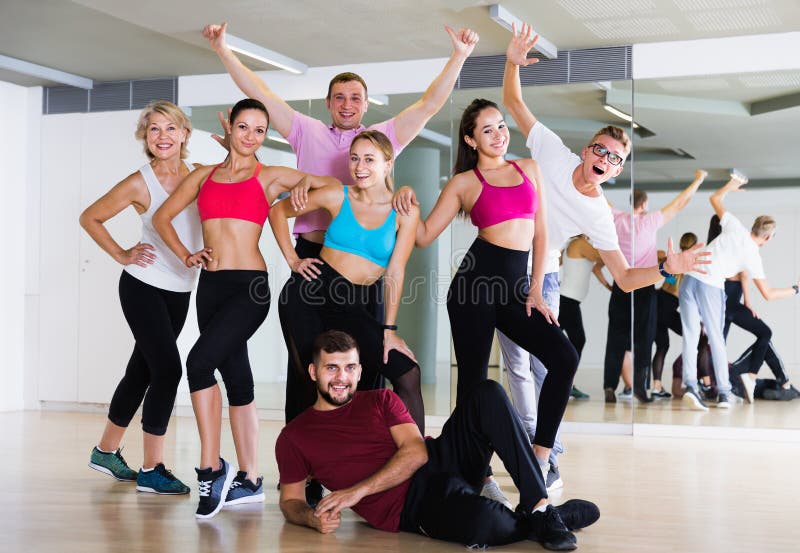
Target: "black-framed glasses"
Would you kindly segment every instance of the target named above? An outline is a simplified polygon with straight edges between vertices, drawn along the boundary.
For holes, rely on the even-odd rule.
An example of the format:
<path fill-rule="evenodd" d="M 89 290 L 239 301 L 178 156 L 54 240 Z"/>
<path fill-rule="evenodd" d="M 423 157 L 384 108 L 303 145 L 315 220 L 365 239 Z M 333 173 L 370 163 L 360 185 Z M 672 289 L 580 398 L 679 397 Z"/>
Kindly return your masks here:
<path fill-rule="evenodd" d="M 590 145 L 594 154 L 600 157 L 607 156 L 608 162 L 613 165 L 617 166 L 623 163 L 624 159 L 623 157 L 617 154 L 612 152 L 604 146 L 598 143 L 595 143 Z"/>

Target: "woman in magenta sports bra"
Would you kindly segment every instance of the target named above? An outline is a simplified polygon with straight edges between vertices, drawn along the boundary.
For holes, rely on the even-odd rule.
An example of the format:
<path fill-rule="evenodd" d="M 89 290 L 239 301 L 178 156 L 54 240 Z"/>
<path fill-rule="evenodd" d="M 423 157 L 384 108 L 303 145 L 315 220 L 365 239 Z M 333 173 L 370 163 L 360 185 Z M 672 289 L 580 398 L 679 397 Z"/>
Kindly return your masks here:
<path fill-rule="evenodd" d="M 265 139 L 269 121 L 266 109 L 258 100 L 246 99 L 237 103 L 231 111 L 231 149 L 228 158 L 221 165 L 199 169 L 190 174 L 153 217 L 155 227 L 166 243 L 187 267 L 201 267 L 196 303 L 200 336 L 187 357 L 187 375 L 201 442 L 200 466 L 197 470 L 200 497 L 196 517 L 203 518 L 214 516 L 224 505 L 264 501 L 261 479 L 258 475 L 258 417 L 254 400 L 252 372 L 247 354 L 247 341 L 266 318 L 270 304 L 270 294 L 265 261 L 257 245 L 271 204 L 280 193 L 290 190 L 303 180 L 312 187 L 325 185 L 334 180 L 314 177 L 289 168 L 263 166 L 254 155 Z M 189 250 L 176 233 L 172 221 L 175 216 L 196 199 L 202 227 L 204 247 L 194 252 Z M 231 427 L 240 470 L 235 477 L 228 464 L 220 455 L 221 413 L 221 392 L 213 375 L 218 368 L 223 379 L 228 398 Z"/>
<path fill-rule="evenodd" d="M 459 131 L 460 140 L 453 178 L 447 183 L 430 215 L 418 226 L 416 244 L 424 248 L 437 237 L 459 212 L 469 214 L 471 221 L 478 229 L 478 236 L 465 256 L 450 286 L 447 305 L 458 369 L 457 404 L 461 402 L 474 385 L 488 378 L 488 365 L 495 327 L 524 349 L 538 358 L 549 371 L 540 391 L 534 451 L 544 471 L 549 469 L 548 458 L 560 422 L 567 404 L 578 360 L 574 349 L 558 326 L 541 293 L 545 255 L 534 255 L 530 286 L 527 277 L 529 251 L 546 252 L 547 246 L 542 178 L 537 163 L 532 159 L 505 160 L 509 139 L 508 129 L 496 103 L 477 98 L 464 110 Z"/>
<path fill-rule="evenodd" d="M 307 300 L 292 307 L 305 310 L 302 321 L 316 321 L 292 345 L 304 367 L 310 366 L 313 340 L 324 330 L 337 329 L 352 334 L 359 346 L 363 370 L 359 389 L 372 389 L 378 373 L 387 377 L 419 427 L 424 429 L 424 410 L 420 387 L 420 369 L 410 349 L 397 334 L 396 318 L 401 296 L 406 262 L 413 248 L 419 216 L 417 208 L 406 216 L 398 216 L 392 207 L 392 178 L 393 148 L 388 138 L 381 131 L 363 131 L 353 139 L 350 148 L 350 169 L 353 186 L 333 185 L 309 193 L 306 205 L 297 211 L 286 201 L 277 202 L 270 216 L 270 223 L 281 250 L 293 272 L 307 279 L 301 283 L 301 296 Z M 333 218 L 326 232 L 320 258 L 299 259 L 291 243 L 287 219 L 317 209 L 325 209 Z M 379 323 L 371 313 L 369 299 L 375 297 L 375 286 L 383 275 L 385 324 Z M 305 398 L 309 407 L 316 398 L 315 387 L 313 396 Z"/>

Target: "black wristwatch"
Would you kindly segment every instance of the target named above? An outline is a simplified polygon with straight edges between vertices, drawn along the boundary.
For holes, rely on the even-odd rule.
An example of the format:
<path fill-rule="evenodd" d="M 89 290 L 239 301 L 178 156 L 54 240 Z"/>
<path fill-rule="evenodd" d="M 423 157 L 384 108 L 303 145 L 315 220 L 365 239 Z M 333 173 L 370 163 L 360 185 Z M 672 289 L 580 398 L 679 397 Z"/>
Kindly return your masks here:
<path fill-rule="evenodd" d="M 666 271 L 664 268 L 666 260 L 659 262 L 658 269 L 660 273 L 663 277 L 668 278 L 673 277 L 674 275 Z"/>
<path fill-rule="evenodd" d="M 384 330 L 390 330 L 395 331 L 399 328 L 398 327 L 395 323 L 394 325 L 384 324 L 383 327 Z"/>
<path fill-rule="evenodd" d="M 793 285 L 792 288 L 794 289 L 795 295 L 799 294 L 800 292 L 800 286 L 796 285 Z"/>

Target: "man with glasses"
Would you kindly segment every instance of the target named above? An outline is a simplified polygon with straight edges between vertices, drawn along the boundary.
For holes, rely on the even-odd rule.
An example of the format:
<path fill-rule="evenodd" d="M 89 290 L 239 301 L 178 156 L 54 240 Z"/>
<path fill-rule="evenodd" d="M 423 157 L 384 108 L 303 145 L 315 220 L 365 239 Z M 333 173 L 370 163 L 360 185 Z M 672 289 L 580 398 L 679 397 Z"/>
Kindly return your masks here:
<path fill-rule="evenodd" d="M 560 252 L 570 237 L 581 233 L 588 236 L 620 289 L 626 292 L 653 284 L 665 276 L 684 272 L 709 262 L 703 259 L 705 252 L 699 252 L 700 244 L 682 253 L 675 253 L 669 240 L 667 258 L 661 264 L 643 268 L 631 268 L 621 251 L 611 209 L 600 186 L 621 173 L 630 148 L 630 140 L 623 129 L 610 125 L 599 130 L 582 150 L 580 158 L 567 148 L 559 137 L 537 120 L 523 101 L 518 67 L 536 63 L 537 59 L 528 59 L 527 55 L 538 37 L 532 37 L 531 25 L 524 25 L 518 34 L 514 26 L 512 38 L 508 47 L 503 87 L 503 103 L 527 141 L 533 159 L 538 162 L 543 174 L 548 212 L 547 220 L 548 242 L 547 263 L 543 285 L 543 294 L 553 312 L 557 314 L 559 305 L 558 263 Z M 548 483 L 559 483 L 557 462 L 552 452 L 550 460 L 538 459 Z M 536 388 L 540 388 L 547 370 L 537 361 L 533 358 L 529 362 L 533 372 Z M 501 345 L 511 350 L 515 345 L 505 337 L 500 337 Z M 557 439 L 553 452 L 561 450 L 561 444 Z M 531 380 L 528 385 L 531 394 L 534 386 Z"/>

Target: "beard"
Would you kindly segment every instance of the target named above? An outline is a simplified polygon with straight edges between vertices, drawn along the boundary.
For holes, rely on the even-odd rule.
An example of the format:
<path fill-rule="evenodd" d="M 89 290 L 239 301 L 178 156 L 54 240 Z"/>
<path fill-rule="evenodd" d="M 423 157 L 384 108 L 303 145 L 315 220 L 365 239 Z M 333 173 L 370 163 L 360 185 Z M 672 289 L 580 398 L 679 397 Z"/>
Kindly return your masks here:
<path fill-rule="evenodd" d="M 354 394 L 351 387 L 343 397 L 339 398 L 335 398 L 330 394 L 328 390 L 324 390 L 318 387 L 318 391 L 321 397 L 329 404 L 337 407 L 345 405 L 351 401 Z"/>

